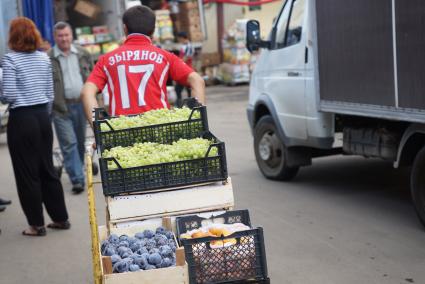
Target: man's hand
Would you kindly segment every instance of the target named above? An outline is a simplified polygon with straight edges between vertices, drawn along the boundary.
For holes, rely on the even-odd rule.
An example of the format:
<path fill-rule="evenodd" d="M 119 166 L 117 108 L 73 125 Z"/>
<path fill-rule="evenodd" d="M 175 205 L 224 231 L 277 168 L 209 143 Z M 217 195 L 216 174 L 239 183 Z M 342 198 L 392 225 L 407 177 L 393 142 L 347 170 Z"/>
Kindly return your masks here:
<path fill-rule="evenodd" d="M 192 96 L 198 100 L 202 105 L 206 105 L 205 90 L 205 83 L 203 79 L 198 73 L 194 72 L 190 73 L 187 80 L 189 85 L 192 90 Z"/>
<path fill-rule="evenodd" d="M 99 91 L 99 90 L 96 85 L 90 82 L 86 82 L 88 83 L 85 83 L 81 91 L 81 99 L 83 104 L 85 115 L 89 123 L 93 130 L 93 109 L 98 107 L 98 102 L 97 104 L 96 96 Z"/>

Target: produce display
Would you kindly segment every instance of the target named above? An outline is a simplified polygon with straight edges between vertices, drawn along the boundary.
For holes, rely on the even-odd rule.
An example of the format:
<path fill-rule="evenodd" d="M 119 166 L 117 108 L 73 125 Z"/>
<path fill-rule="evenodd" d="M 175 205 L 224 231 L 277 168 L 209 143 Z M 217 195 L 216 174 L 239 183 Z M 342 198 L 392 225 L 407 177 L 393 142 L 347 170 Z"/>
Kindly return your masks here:
<path fill-rule="evenodd" d="M 133 238 L 126 235 L 119 236 L 112 234 L 105 240 L 101 244 L 101 252 L 103 256 L 110 256 L 111 258 L 114 273 L 119 273 L 170 267 L 176 265 L 176 259 L 175 252 L 177 247 L 173 232 L 169 231 L 162 227 L 158 227 L 155 232 L 151 230 L 145 230 L 142 232 L 136 233 Z"/>
<path fill-rule="evenodd" d="M 240 20 L 236 20 L 229 28 L 222 40 L 223 54 L 223 62 L 220 66 L 218 74 L 219 79 L 225 83 L 240 83 L 249 82 L 250 78 L 250 69 L 251 53 L 246 48 L 246 25 L 247 21 L 245 18 Z"/>
<path fill-rule="evenodd" d="M 243 231 L 251 228 L 241 223 L 235 223 L 233 224 L 212 224 L 207 226 L 203 226 L 197 229 L 189 231 L 179 235 L 180 239 L 192 239 L 206 237 L 226 237 L 236 232 Z M 226 247 L 236 244 L 236 239 L 232 238 L 227 239 L 211 241 L 211 248 L 215 248 Z"/>
<path fill-rule="evenodd" d="M 153 110 L 146 112 L 141 115 L 131 116 L 121 116 L 107 120 L 113 129 L 116 130 L 132 128 L 148 126 L 182 121 L 188 120 L 192 112 L 192 110 L 186 107 L 181 108 L 175 108 L 171 110 L 165 108 L 163 109 Z M 106 132 L 111 130 L 107 124 L 101 124 L 101 131 Z M 200 111 L 194 111 L 192 118 L 195 119 L 200 119 Z"/>
<path fill-rule="evenodd" d="M 103 158 L 115 158 L 122 168 L 129 168 L 156 164 L 204 158 L 209 148 L 213 141 L 201 138 L 196 138 L 194 139 L 181 139 L 171 144 L 163 144 L 147 142 L 148 143 L 136 143 L 132 146 L 126 147 L 118 146 L 105 151 L 102 155 Z M 214 146 L 209 153 L 209 157 L 217 156 L 217 150 Z M 108 169 L 114 169 L 117 167 L 115 163 L 109 160 L 108 165 Z"/>
<path fill-rule="evenodd" d="M 173 29 L 173 25 L 172 21 L 170 17 L 170 12 L 167 10 L 157 10 L 155 11 L 156 17 L 156 28 L 154 34 L 154 39 L 162 43 L 168 41 L 172 41 L 174 40 Z"/>

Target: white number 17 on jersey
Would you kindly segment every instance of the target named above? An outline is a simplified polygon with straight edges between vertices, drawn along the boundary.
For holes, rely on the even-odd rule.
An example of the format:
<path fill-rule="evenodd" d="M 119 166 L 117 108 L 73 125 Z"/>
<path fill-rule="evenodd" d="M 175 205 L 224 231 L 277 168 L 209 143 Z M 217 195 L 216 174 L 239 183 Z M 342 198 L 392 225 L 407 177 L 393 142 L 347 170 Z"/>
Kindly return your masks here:
<path fill-rule="evenodd" d="M 146 73 L 142 77 L 138 90 L 138 106 L 146 106 L 145 97 L 145 93 L 147 84 L 154 70 L 154 64 L 147 64 L 145 65 L 139 65 L 129 66 L 129 73 Z M 122 108 L 130 108 L 130 103 L 129 94 L 127 81 L 126 70 L 126 65 L 118 65 L 117 68 L 119 80 L 120 89 L 122 104 Z"/>

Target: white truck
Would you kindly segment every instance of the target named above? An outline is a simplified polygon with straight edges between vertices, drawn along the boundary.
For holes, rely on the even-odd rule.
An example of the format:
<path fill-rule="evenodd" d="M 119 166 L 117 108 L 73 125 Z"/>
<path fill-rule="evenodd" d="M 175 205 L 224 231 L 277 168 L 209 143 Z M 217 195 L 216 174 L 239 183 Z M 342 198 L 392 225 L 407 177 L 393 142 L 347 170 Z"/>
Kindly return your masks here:
<path fill-rule="evenodd" d="M 250 20 L 247 24 L 247 48 L 252 52 L 262 49 L 251 78 L 247 114 L 254 138 L 255 155 L 259 167 L 264 176 L 271 179 L 290 180 L 295 177 L 300 167 L 311 165 L 312 158 L 341 153 L 381 158 L 393 163 L 396 168 L 403 166 L 411 167 L 411 193 L 413 202 L 421 222 L 425 225 L 425 29 L 425 1 L 421 0 L 355 0 L 286 0 L 275 20 L 268 40 L 261 40 L 259 22 Z M 342 147 L 334 147 L 335 136 L 343 134 Z"/>

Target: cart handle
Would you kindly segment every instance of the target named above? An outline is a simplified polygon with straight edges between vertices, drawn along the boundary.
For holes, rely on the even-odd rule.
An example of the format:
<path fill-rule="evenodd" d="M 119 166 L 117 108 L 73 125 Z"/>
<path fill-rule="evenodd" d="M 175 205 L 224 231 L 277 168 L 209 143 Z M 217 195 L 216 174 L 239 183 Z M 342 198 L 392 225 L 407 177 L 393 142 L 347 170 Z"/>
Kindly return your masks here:
<path fill-rule="evenodd" d="M 204 107 L 202 106 L 198 106 L 193 108 L 189 117 L 188 120 L 192 120 L 192 117 L 195 111 L 197 111 L 201 112 L 201 109 Z"/>
<path fill-rule="evenodd" d="M 99 128 L 101 124 L 106 124 L 110 129 L 110 130 L 114 131 L 115 130 L 111 125 L 107 119 L 100 121 L 99 122 Z M 101 131 L 101 129 L 98 130 Z"/>
<path fill-rule="evenodd" d="M 117 160 L 113 157 L 107 157 L 109 158 L 104 158 L 102 159 L 106 162 L 106 166 L 107 166 L 107 162 L 110 161 L 114 162 L 115 164 L 118 168 L 118 169 L 122 169 L 121 165 L 119 164 Z"/>
<path fill-rule="evenodd" d="M 206 153 L 205 158 L 207 158 L 208 157 L 211 150 L 211 149 L 215 147 L 215 149 L 216 147 L 218 151 L 220 150 L 220 146 L 224 143 L 222 142 L 217 142 L 219 143 L 214 143 L 210 145 Z"/>
<path fill-rule="evenodd" d="M 96 108 L 94 109 L 95 115 L 95 120 L 99 120 L 107 118 L 111 117 L 110 116 L 104 108 Z"/>

